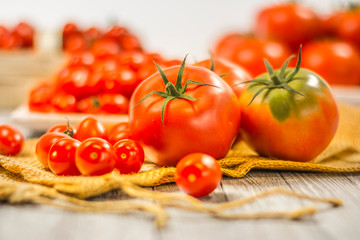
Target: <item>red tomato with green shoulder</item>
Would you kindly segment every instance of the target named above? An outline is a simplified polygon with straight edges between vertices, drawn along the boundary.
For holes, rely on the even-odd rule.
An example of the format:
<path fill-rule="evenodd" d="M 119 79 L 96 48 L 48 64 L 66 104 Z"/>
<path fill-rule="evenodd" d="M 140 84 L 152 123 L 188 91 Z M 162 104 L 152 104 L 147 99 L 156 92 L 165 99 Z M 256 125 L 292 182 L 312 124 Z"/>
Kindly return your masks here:
<path fill-rule="evenodd" d="M 13 156 L 18 154 L 21 150 L 24 142 L 24 138 L 22 133 L 16 128 L 13 126 L 6 124 L 1 124 L 0 127 L 0 154 Z"/>
<path fill-rule="evenodd" d="M 218 159 L 224 157 L 228 152 L 238 131 L 240 120 L 240 112 L 238 100 L 232 89 L 216 74 L 205 68 L 185 65 L 185 58 L 182 65 L 170 67 L 163 70 L 158 66 L 159 72 L 146 79 L 137 87 L 130 100 L 129 115 L 129 122 L 132 138 L 140 143 L 143 147 L 146 155 L 152 161 L 160 165 L 174 166 L 184 156 L 193 152 L 203 152 L 211 155 Z"/>
<path fill-rule="evenodd" d="M 215 46 L 215 50 L 214 55 L 217 58 L 223 58 L 228 60 L 246 69 L 252 76 L 256 76 L 262 73 L 266 70 L 263 64 L 263 59 L 265 58 L 272 62 L 273 66 L 276 68 L 280 68 L 282 64 L 287 58 L 291 54 L 291 50 L 287 46 L 281 42 L 274 40 L 269 40 L 259 39 L 252 37 L 247 37 L 245 36 L 241 38 L 240 37 L 234 38 L 230 42 L 229 40 L 229 45 L 223 44 L 225 45 L 221 47 Z"/>
<path fill-rule="evenodd" d="M 318 40 L 304 45 L 302 57 L 302 67 L 306 68 L 315 72 L 321 76 L 331 85 L 360 85 L 360 54 L 357 48 L 353 45 L 351 43 L 339 40 Z"/>
<path fill-rule="evenodd" d="M 317 74 L 307 69 L 300 69 L 301 53 L 299 50 L 299 58 L 296 68 L 287 68 L 287 61 L 281 69 L 273 71 L 270 64 L 266 62 L 268 73 L 265 73 L 252 80 L 248 86 L 244 91 L 240 99 L 242 119 L 240 131 L 243 141 L 259 154 L 263 156 L 274 157 L 279 159 L 306 162 L 318 156 L 328 145 L 331 141 L 337 129 L 339 118 L 338 107 L 330 88 L 326 82 Z"/>
<path fill-rule="evenodd" d="M 239 98 L 242 92 L 245 87 L 245 84 L 240 84 L 244 82 L 252 79 L 252 76 L 244 69 L 239 66 L 224 59 L 216 58 L 213 59 L 209 59 L 198 62 L 193 65 L 195 66 L 199 66 L 204 67 L 212 71 L 221 77 L 233 90 Z"/>
<path fill-rule="evenodd" d="M 255 35 L 260 38 L 275 39 L 286 43 L 292 50 L 296 51 L 300 45 L 305 43 L 310 40 L 314 39 L 321 31 L 321 23 L 320 19 L 314 11 L 304 5 L 294 2 L 287 2 L 285 3 L 272 5 L 261 10 L 256 17 L 255 31 Z"/>
<path fill-rule="evenodd" d="M 180 190 L 194 197 L 200 197 L 205 196 L 209 194 L 214 191 L 221 182 L 222 174 L 221 169 L 219 164 L 215 158 L 209 155 L 202 153 L 192 153 L 187 155 L 180 160 L 176 166 L 175 181 Z"/>

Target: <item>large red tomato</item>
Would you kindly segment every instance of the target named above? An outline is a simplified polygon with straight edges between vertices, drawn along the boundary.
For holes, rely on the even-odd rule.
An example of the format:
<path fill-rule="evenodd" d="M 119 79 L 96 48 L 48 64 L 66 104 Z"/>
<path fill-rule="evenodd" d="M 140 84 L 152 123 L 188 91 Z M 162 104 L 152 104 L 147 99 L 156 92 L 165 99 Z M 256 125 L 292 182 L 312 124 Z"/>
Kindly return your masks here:
<path fill-rule="evenodd" d="M 256 36 L 261 37 L 280 40 L 289 45 L 293 50 L 297 50 L 300 44 L 302 44 L 312 39 L 319 34 L 321 27 L 320 18 L 310 9 L 300 4 L 293 2 L 289 2 L 287 3 L 279 4 L 268 7 L 259 12 L 256 19 L 255 30 Z"/>
<path fill-rule="evenodd" d="M 279 68 L 286 59 L 291 53 L 291 51 L 287 46 L 280 42 L 271 40 L 266 40 L 258 39 L 251 37 L 241 37 L 238 35 L 232 35 L 233 37 L 226 36 L 215 46 L 214 53 L 215 57 L 222 58 L 226 59 L 235 63 L 246 69 L 251 75 L 256 76 L 266 71 L 263 62 L 264 58 L 265 58 L 272 62 L 272 63 L 275 68 Z"/>
<path fill-rule="evenodd" d="M 344 85 L 356 85 L 360 84 L 360 55 L 357 48 L 351 44 L 347 42 L 336 40 L 328 40 L 324 41 L 317 41 L 304 45 L 302 66 L 315 72 L 324 78 L 329 84 Z"/>
<path fill-rule="evenodd" d="M 242 117 L 241 128 L 240 132 L 244 141 L 260 155 L 274 157 L 285 160 L 304 161 L 308 161 L 314 158 L 326 148 L 332 139 L 337 129 L 339 117 L 337 105 L 329 87 L 325 81 L 315 73 L 305 69 L 300 69 L 300 60 L 295 69 L 291 68 L 286 69 L 286 63 L 281 70 L 273 71 L 270 65 L 268 65 L 269 72 L 259 76 L 244 90 L 240 100 Z"/>
<path fill-rule="evenodd" d="M 353 9 L 346 11 L 341 15 L 338 18 L 338 22 L 336 26 L 336 32 L 338 37 L 344 40 L 352 42 L 355 44 L 360 45 L 360 7 L 358 6 L 354 6 Z"/>
<path fill-rule="evenodd" d="M 193 65 L 195 66 L 199 66 L 204 67 L 212 71 L 218 75 L 231 87 L 239 98 L 242 92 L 245 87 L 245 85 L 240 83 L 253 79 L 252 78 L 252 76 L 246 70 L 235 64 L 224 59 L 216 58 L 212 59 L 209 59 L 198 62 Z"/>
<path fill-rule="evenodd" d="M 160 165 L 174 166 L 182 157 L 190 153 L 197 152 L 206 153 L 218 159 L 224 157 L 230 148 L 238 131 L 240 120 L 240 112 L 236 95 L 228 85 L 216 74 L 202 67 L 185 66 L 185 59 L 182 65 L 170 67 L 163 70 L 159 69 L 159 73 L 154 74 L 145 80 L 137 87 L 130 100 L 129 117 L 130 130 L 133 139 L 139 141 L 150 160 Z"/>

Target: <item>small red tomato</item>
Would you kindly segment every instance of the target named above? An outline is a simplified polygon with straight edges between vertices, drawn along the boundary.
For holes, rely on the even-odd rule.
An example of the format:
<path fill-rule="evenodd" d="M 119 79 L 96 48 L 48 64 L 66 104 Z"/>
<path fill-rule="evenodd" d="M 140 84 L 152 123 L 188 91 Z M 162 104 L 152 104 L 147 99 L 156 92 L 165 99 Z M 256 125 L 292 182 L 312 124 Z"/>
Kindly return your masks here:
<path fill-rule="evenodd" d="M 63 43 L 63 47 L 66 52 L 72 53 L 76 53 L 81 52 L 87 49 L 87 42 L 84 35 L 79 33 L 80 34 L 74 34 L 69 36 L 65 38 Z"/>
<path fill-rule="evenodd" d="M 144 162 L 144 151 L 141 145 L 137 142 L 133 140 L 129 139 L 124 139 L 115 143 L 113 147 L 116 157 L 116 163 L 115 168 L 119 170 L 121 174 L 128 174 L 135 173 L 139 172 Z"/>
<path fill-rule="evenodd" d="M 112 93 L 102 93 L 98 95 L 98 100 L 100 104 L 100 107 L 98 111 L 100 113 L 123 114 L 127 114 L 129 105 L 129 100 L 124 96 L 120 94 Z"/>
<path fill-rule="evenodd" d="M 180 190 L 192 196 L 197 197 L 205 196 L 209 194 L 215 190 L 220 183 L 222 176 L 222 174 L 219 163 L 212 156 L 202 153 L 192 153 L 187 155 L 180 160 L 176 166 L 175 181 Z"/>
<path fill-rule="evenodd" d="M 82 51 L 84 52 L 75 53 L 70 56 L 70 58 L 67 63 L 67 66 L 73 67 L 78 66 L 90 66 L 95 62 L 95 58 L 93 54 L 92 53 L 87 51 Z"/>
<path fill-rule="evenodd" d="M 23 135 L 22 134 L 19 130 L 12 126 L 6 124 L 2 124 L 1 126 L 0 124 L 0 154 L 5 155 L 17 155 L 21 150 L 23 145 L 24 139 Z"/>
<path fill-rule="evenodd" d="M 76 132 L 75 138 L 79 140 L 80 141 L 82 141 L 88 138 L 95 137 L 106 139 L 108 138 L 106 129 L 104 125 L 99 121 L 92 117 L 87 117 L 81 121 L 77 129 L 77 134 Z"/>
<path fill-rule="evenodd" d="M 129 68 L 121 68 L 116 71 L 106 73 L 102 79 L 103 81 L 104 90 L 110 92 L 116 92 L 121 94 L 129 98 L 135 89 L 141 81 L 141 79 L 138 79 L 137 75 L 135 71 Z"/>
<path fill-rule="evenodd" d="M 50 170 L 54 173 L 58 175 L 65 175 L 72 176 L 81 175 L 75 164 L 75 153 L 78 147 L 80 146 L 81 142 L 73 138 L 62 138 L 55 142 L 51 147 L 49 151 L 48 162 Z"/>
<path fill-rule="evenodd" d="M 111 39 L 104 38 L 95 42 L 91 48 L 91 51 L 96 57 L 101 58 L 102 58 L 118 54 L 121 52 L 121 49 L 119 45 L 116 41 Z"/>
<path fill-rule="evenodd" d="M 88 176 L 101 175 L 112 172 L 114 168 L 116 163 L 116 158 L 114 152 L 110 143 L 103 139 L 95 137 L 89 138 L 83 141 L 80 145 L 76 151 L 75 156 L 75 162 L 77 167 L 82 174 Z"/>
<path fill-rule="evenodd" d="M 53 126 L 47 130 L 47 133 L 52 132 L 59 132 L 64 133 L 72 137 L 76 134 L 76 127 L 75 129 L 72 125 L 64 124 L 58 124 Z"/>
<path fill-rule="evenodd" d="M 102 36 L 102 33 L 100 29 L 95 27 L 91 27 L 87 29 L 84 33 L 85 37 L 90 43 L 90 44 L 97 40 L 98 39 Z"/>
<path fill-rule="evenodd" d="M 51 104 L 52 106 L 54 111 L 57 112 L 64 112 L 62 113 L 75 112 L 76 110 L 76 106 L 77 102 L 75 96 L 70 94 L 62 93 L 56 93 L 53 97 L 52 95 Z"/>
<path fill-rule="evenodd" d="M 30 91 L 28 99 L 28 107 L 30 111 L 39 112 L 47 112 L 51 111 L 51 104 L 50 104 L 53 91 L 52 86 L 46 83 L 44 83 L 36 87 Z"/>
<path fill-rule="evenodd" d="M 36 145 L 36 150 L 35 150 L 37 158 L 40 162 L 45 168 L 49 168 L 48 159 L 49 152 L 51 147 L 54 143 L 60 139 L 65 138 L 69 138 L 71 137 L 65 134 L 66 133 L 54 132 L 49 132 L 51 133 L 46 133 L 39 138 Z"/>
<path fill-rule="evenodd" d="M 104 37 L 109 38 L 116 40 L 119 40 L 124 34 L 128 32 L 129 31 L 125 28 L 120 26 L 114 25 L 115 26 L 111 26 L 104 35 Z"/>
<path fill-rule="evenodd" d="M 27 23 L 23 22 L 21 22 L 17 24 L 14 29 L 14 33 L 16 33 L 22 39 L 22 43 L 23 47 L 32 47 L 35 33 L 35 31 L 33 27 Z"/>
<path fill-rule="evenodd" d="M 66 23 L 64 27 L 62 32 L 63 36 L 63 38 L 66 38 L 67 36 L 75 34 L 80 33 L 79 29 L 78 28 L 74 23 Z"/>
<path fill-rule="evenodd" d="M 124 34 L 120 39 L 120 45 L 122 49 L 126 51 L 131 50 L 140 50 L 142 49 L 141 46 L 139 39 L 135 36 L 131 34 Z"/>
<path fill-rule="evenodd" d="M 20 49 L 21 48 L 23 43 L 21 37 L 18 35 L 14 33 L 11 33 L 4 36 L 1 41 L 1 48 L 9 50 L 18 49 Z"/>
<path fill-rule="evenodd" d="M 121 122 L 117 124 L 113 125 L 109 132 L 109 142 L 114 145 L 114 144 L 120 140 L 125 139 L 131 139 L 129 124 L 128 122 Z"/>

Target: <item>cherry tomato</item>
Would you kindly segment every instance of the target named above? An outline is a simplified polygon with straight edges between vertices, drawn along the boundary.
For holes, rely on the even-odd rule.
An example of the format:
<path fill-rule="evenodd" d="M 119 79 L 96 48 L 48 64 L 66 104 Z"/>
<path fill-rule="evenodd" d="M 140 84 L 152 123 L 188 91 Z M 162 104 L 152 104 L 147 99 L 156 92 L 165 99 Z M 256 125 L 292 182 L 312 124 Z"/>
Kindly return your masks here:
<path fill-rule="evenodd" d="M 87 43 L 86 39 L 84 35 L 79 33 L 80 34 L 75 34 L 67 36 L 64 40 L 63 45 L 63 47 L 65 51 L 73 54 L 74 53 L 78 53 L 86 50 L 87 48 Z"/>
<path fill-rule="evenodd" d="M 76 133 L 75 138 L 81 141 L 82 141 L 88 138 L 95 137 L 106 139 L 108 138 L 106 129 L 103 124 L 99 121 L 92 117 L 87 117 L 81 121 L 77 129 Z"/>
<path fill-rule="evenodd" d="M 66 38 L 67 36 L 80 33 L 80 31 L 77 26 L 73 23 L 72 23 L 68 22 L 70 23 L 65 24 L 62 32 L 63 36 L 63 38 Z"/>
<path fill-rule="evenodd" d="M 98 113 L 100 106 L 100 104 L 97 96 L 92 96 L 90 97 L 84 98 L 79 101 L 78 100 L 77 107 L 77 111 L 83 113 Z"/>
<path fill-rule="evenodd" d="M 92 80 L 90 76 L 91 74 L 90 70 L 86 67 L 84 66 L 80 66 L 82 67 L 66 67 L 64 68 L 58 73 L 55 84 L 55 89 L 56 87 L 57 91 L 61 91 L 65 93 L 73 95 L 77 98 L 82 98 L 88 95 L 92 95 L 92 92 L 89 92 L 88 86 L 90 81 Z"/>
<path fill-rule="evenodd" d="M 76 133 L 76 128 L 70 124 L 58 124 L 54 125 L 47 130 L 47 133 L 52 132 L 57 132 L 64 133 L 70 136 L 70 137 L 74 137 L 74 136 Z"/>
<path fill-rule="evenodd" d="M 58 175 L 76 176 L 81 174 L 80 173 L 75 164 L 75 153 L 78 147 L 80 146 L 81 142 L 73 138 L 63 138 L 56 141 L 51 147 L 49 151 L 48 160 L 49 167 L 52 172 Z"/>
<path fill-rule="evenodd" d="M 286 3 L 274 5 L 265 8 L 259 12 L 256 18 L 255 31 L 256 36 L 264 38 L 270 38 L 279 40 L 289 45 L 291 49 L 295 51 L 299 48 L 300 44 L 303 44 L 317 36 L 317 35 L 321 30 L 320 23 L 320 19 L 315 12 L 303 5 L 293 2 L 286 2 Z"/>
<path fill-rule="evenodd" d="M 28 107 L 30 111 L 41 112 L 47 112 L 51 111 L 51 103 L 50 105 L 52 94 L 53 96 L 53 90 L 51 85 L 47 83 L 44 83 L 37 86 L 36 86 L 30 91 L 28 99 Z"/>
<path fill-rule="evenodd" d="M 269 60 L 272 64 L 274 68 L 279 68 L 286 59 L 290 55 L 291 51 L 287 46 L 280 42 L 272 40 L 263 40 L 245 36 L 242 38 L 236 38 L 232 39 L 227 47 L 215 47 L 215 51 L 214 56 L 220 58 L 224 58 L 237 64 L 246 69 L 252 76 L 256 76 L 266 71 L 263 62 L 265 58 Z M 237 43 L 235 39 L 238 39 Z"/>
<path fill-rule="evenodd" d="M 100 175 L 104 174 L 109 173 L 114 169 L 116 162 L 116 158 L 114 152 L 110 143 L 103 139 L 95 137 L 86 139 L 82 142 L 76 151 L 75 156 L 75 162 L 77 167 L 81 173 L 81 174 L 89 176 Z"/>
<path fill-rule="evenodd" d="M 286 68 L 279 70 L 275 70 L 273 74 L 265 73 L 257 77 L 243 92 L 240 99 L 242 119 L 240 132 L 245 143 L 261 155 L 266 156 L 275 157 L 284 160 L 302 161 L 303 162 L 311 160 L 321 153 L 328 145 L 331 141 L 337 129 L 339 118 L 338 108 L 336 102 L 328 85 L 320 76 L 309 70 L 300 68 L 300 61 L 295 68 Z"/>
<path fill-rule="evenodd" d="M 252 76 L 244 69 L 239 66 L 232 63 L 224 59 L 215 58 L 211 60 L 209 59 L 198 62 L 193 65 L 198 66 L 204 67 L 214 72 L 220 76 L 233 90 L 239 98 L 242 92 L 245 87 L 245 84 L 240 84 L 246 81 L 251 80 Z M 211 69 L 212 67 L 212 63 L 213 65 L 213 69 Z"/>
<path fill-rule="evenodd" d="M 121 174 L 128 174 L 135 173 L 139 172 L 144 162 L 144 151 L 141 145 L 137 142 L 133 140 L 129 139 L 124 139 L 115 143 L 113 146 L 114 151 L 117 159 L 116 162 L 115 168 L 118 169 Z"/>
<path fill-rule="evenodd" d="M 37 158 L 40 162 L 45 168 L 49 168 L 48 159 L 50 149 L 53 144 L 60 139 L 65 138 L 71 138 L 71 137 L 64 133 L 58 132 L 49 132 L 41 136 L 37 142 L 36 146 L 36 150 L 35 150 Z"/>
<path fill-rule="evenodd" d="M 19 36 L 22 40 L 22 46 L 25 47 L 33 47 L 34 38 L 35 32 L 34 28 L 29 24 L 25 22 L 19 22 L 14 28 L 13 32 Z"/>
<path fill-rule="evenodd" d="M 129 115 L 130 130 L 133 139 L 140 142 L 144 149 L 146 155 L 152 161 L 160 165 L 174 166 L 184 155 L 197 151 L 207 153 L 217 158 L 221 158 L 226 155 L 238 131 L 240 120 L 240 112 L 237 97 L 231 88 L 216 74 L 205 68 L 185 65 L 185 59 L 183 65 L 170 67 L 163 70 L 164 79 L 160 73 L 154 74 L 145 80 L 137 87 L 130 100 Z"/>
<path fill-rule="evenodd" d="M 18 154 L 21 150 L 23 145 L 24 139 L 24 138 L 21 132 L 16 128 L 10 125 L 5 124 L 1 124 L 3 125 L 0 125 L 0 154 L 5 155 L 9 155 L 13 156 Z"/>
<path fill-rule="evenodd" d="M 133 50 L 142 50 L 142 48 L 139 40 L 136 36 L 127 33 L 122 36 L 121 35 L 120 41 L 120 45 L 122 49 L 126 51 Z"/>
<path fill-rule="evenodd" d="M 64 112 L 62 113 L 70 112 L 74 112 L 76 111 L 76 107 L 77 101 L 74 95 L 62 93 L 56 93 L 53 97 L 52 95 L 51 103 L 52 107 L 55 112 Z"/>
<path fill-rule="evenodd" d="M 10 33 L 6 35 L 1 39 L 1 48 L 9 50 L 20 49 L 22 46 L 23 42 L 20 36 L 14 33 Z"/>
<path fill-rule="evenodd" d="M 128 113 L 129 102 L 127 98 L 124 96 L 120 94 L 110 93 L 105 93 L 107 92 L 99 94 L 98 98 L 99 104 L 100 102 L 100 107 L 98 111 L 100 113 L 120 114 L 124 114 Z"/>
<path fill-rule="evenodd" d="M 125 28 L 120 26 L 114 25 L 109 28 L 104 35 L 105 38 L 110 38 L 118 41 L 124 34 L 128 32 L 129 31 Z"/>
<path fill-rule="evenodd" d="M 67 66 L 73 67 L 78 66 L 85 66 L 90 67 L 95 61 L 95 57 L 91 52 L 87 51 L 83 51 L 81 52 L 72 54 L 69 59 L 67 63 Z"/>
<path fill-rule="evenodd" d="M 340 85 L 360 85 L 360 54 L 357 48 L 351 44 L 347 42 L 336 40 L 326 40 L 324 41 L 317 41 L 309 43 L 304 46 L 303 55 L 302 66 L 315 72 L 325 79 L 329 84 Z"/>
<path fill-rule="evenodd" d="M 109 142 L 113 145 L 117 142 L 124 139 L 132 139 L 129 127 L 129 123 L 127 122 L 120 122 L 112 127 L 109 132 Z"/>
<path fill-rule="evenodd" d="M 84 33 L 84 35 L 88 42 L 90 42 L 90 46 L 92 44 L 102 36 L 102 33 L 100 29 L 95 27 L 91 27 L 87 29 Z"/>
<path fill-rule="evenodd" d="M 135 89 L 139 84 L 141 81 L 141 79 L 138 79 L 136 72 L 134 70 L 127 68 L 121 68 L 116 71 L 109 72 L 105 74 L 104 75 L 102 79 L 103 83 L 102 82 L 102 86 L 104 86 L 104 90 L 108 92 L 114 92 L 119 93 L 129 98 Z"/>
<path fill-rule="evenodd" d="M 91 51 L 96 57 L 101 58 L 102 58 L 118 54 L 121 52 L 121 49 L 118 43 L 112 39 L 104 38 L 95 42 L 91 48 Z"/>
<path fill-rule="evenodd" d="M 180 160 L 176 166 L 175 179 L 176 183 L 180 190 L 194 197 L 200 197 L 205 196 L 209 194 L 214 191 L 221 182 L 222 174 L 219 164 L 214 157 L 203 153 L 192 153 L 187 155 Z"/>

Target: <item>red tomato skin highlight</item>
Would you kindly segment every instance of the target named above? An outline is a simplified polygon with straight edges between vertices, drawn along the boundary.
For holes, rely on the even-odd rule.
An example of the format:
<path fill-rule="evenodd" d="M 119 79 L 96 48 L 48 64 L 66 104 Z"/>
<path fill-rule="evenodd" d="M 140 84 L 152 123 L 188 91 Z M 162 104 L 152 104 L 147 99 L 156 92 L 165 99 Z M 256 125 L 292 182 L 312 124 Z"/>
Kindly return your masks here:
<path fill-rule="evenodd" d="M 213 156 L 218 159 L 222 158 L 226 155 L 230 148 L 238 131 L 240 120 L 240 115 L 239 104 L 236 96 L 232 89 L 218 76 L 214 73 L 202 67 L 186 66 L 184 73 L 182 87 L 188 79 L 215 85 L 215 86 L 201 86 L 193 84 L 189 84 L 186 93 L 198 100 L 193 102 L 188 100 L 180 99 L 176 99 L 169 102 L 164 113 L 164 126 L 161 120 L 161 109 L 164 98 L 154 94 L 139 104 L 137 104 L 141 99 L 149 93 L 154 90 L 164 91 L 164 84 L 159 73 L 154 74 L 145 80 L 137 87 L 130 100 L 129 117 L 130 131 L 133 139 L 137 141 L 143 146 L 146 156 L 152 161 L 160 165 L 175 166 L 178 161 L 184 156 L 193 152 L 203 152 Z M 177 74 L 180 66 L 175 66 L 163 69 L 169 80 L 175 84 Z"/>

